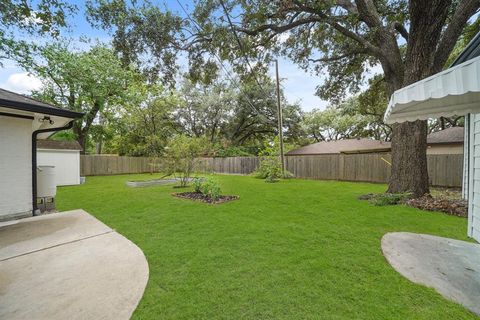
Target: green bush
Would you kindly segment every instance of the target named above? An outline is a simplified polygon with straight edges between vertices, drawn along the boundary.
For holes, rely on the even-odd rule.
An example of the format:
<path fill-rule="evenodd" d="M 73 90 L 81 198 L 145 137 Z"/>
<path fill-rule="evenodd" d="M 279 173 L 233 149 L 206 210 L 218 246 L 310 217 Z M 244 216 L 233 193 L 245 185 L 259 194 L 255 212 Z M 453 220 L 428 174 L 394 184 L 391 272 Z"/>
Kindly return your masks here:
<path fill-rule="evenodd" d="M 376 206 L 384 206 L 391 205 L 402 204 L 406 201 L 412 197 L 412 194 L 407 192 L 408 193 L 386 193 L 374 195 L 371 196 L 369 200 L 370 203 Z"/>
<path fill-rule="evenodd" d="M 253 176 L 260 179 L 265 179 L 265 182 L 270 182 L 270 183 L 279 181 L 279 179 L 283 178 L 285 179 L 293 177 L 293 174 L 285 170 L 282 175 L 282 166 L 279 154 L 278 140 L 274 140 L 272 144 L 266 144 L 265 149 L 262 151 L 261 156 L 259 168 L 253 173 Z"/>
<path fill-rule="evenodd" d="M 282 169 L 281 162 L 279 157 L 273 156 L 269 156 L 261 159 L 259 168 L 253 173 L 254 177 L 261 179 L 265 179 L 266 182 L 277 182 L 281 178 L 285 179 L 292 178 L 293 174 L 286 170 L 284 172 L 282 176 Z"/>
<path fill-rule="evenodd" d="M 220 196 L 221 192 L 221 189 L 217 180 L 208 177 L 206 178 L 200 178 L 198 177 L 193 179 L 192 184 L 194 188 L 194 191 L 197 192 L 201 193 L 209 198 L 213 200 L 217 200 Z"/>
<path fill-rule="evenodd" d="M 201 189 L 204 178 L 195 177 L 192 181 L 192 184 L 194 188 L 194 191 L 200 193 L 201 191 Z"/>

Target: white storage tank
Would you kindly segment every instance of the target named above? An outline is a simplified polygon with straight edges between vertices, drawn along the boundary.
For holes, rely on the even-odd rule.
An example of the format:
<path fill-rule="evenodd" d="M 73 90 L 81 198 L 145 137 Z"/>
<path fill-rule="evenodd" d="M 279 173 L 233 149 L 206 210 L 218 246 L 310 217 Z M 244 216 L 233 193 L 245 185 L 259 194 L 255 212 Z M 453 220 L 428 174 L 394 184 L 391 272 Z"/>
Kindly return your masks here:
<path fill-rule="evenodd" d="M 37 198 L 54 198 L 56 194 L 55 166 L 37 166 Z"/>

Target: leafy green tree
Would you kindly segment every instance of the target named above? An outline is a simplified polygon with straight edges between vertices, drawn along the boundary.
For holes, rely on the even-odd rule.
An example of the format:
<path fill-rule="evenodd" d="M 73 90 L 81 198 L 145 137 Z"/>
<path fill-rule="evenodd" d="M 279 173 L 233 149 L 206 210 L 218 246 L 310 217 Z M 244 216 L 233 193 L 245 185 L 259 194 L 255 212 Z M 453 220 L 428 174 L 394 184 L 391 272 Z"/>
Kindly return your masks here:
<path fill-rule="evenodd" d="M 119 54 L 124 65 L 127 66 L 133 63 L 143 70 L 145 75 L 152 81 L 160 80 L 164 83 L 174 84 L 174 78 L 178 69 L 177 58 L 180 52 L 188 49 L 187 36 L 182 31 L 185 26 L 185 20 L 149 2 L 143 2 L 120 0 L 88 0 L 86 4 L 88 21 L 94 26 L 105 30 L 113 36 L 113 46 L 115 50 Z"/>
<path fill-rule="evenodd" d="M 225 132 L 226 126 L 237 107 L 236 96 L 237 94 L 232 87 L 225 82 L 220 80 L 208 85 L 200 83 L 195 84 L 187 78 L 184 78 L 179 93 L 181 100 L 175 113 L 175 118 L 177 122 L 182 128 L 185 133 L 195 137 L 206 136 L 212 144 L 219 141 L 221 137 Z"/>
<path fill-rule="evenodd" d="M 228 126 L 225 136 L 235 145 L 262 144 L 264 140 L 271 139 L 278 135 L 277 122 L 277 106 L 276 89 L 271 79 L 264 79 L 259 86 L 253 79 L 246 78 L 241 83 L 237 96 L 237 107 Z M 281 103 L 283 111 L 284 136 L 286 140 L 294 140 L 301 136 L 301 128 L 300 124 L 303 114 L 298 104 L 290 104 L 286 99 L 281 89 Z"/>
<path fill-rule="evenodd" d="M 351 98 L 338 106 L 330 106 L 323 110 L 314 110 L 306 114 L 303 123 L 304 129 L 308 135 L 312 137 L 316 141 L 327 141 L 363 137 L 368 136 L 367 128 L 369 123 L 370 118 L 355 112 L 351 113 L 347 113 L 346 110 L 350 110 L 358 104 L 355 98 Z"/>
<path fill-rule="evenodd" d="M 386 85 L 384 77 L 380 75 L 377 75 L 369 80 L 369 88 L 353 98 L 354 103 L 341 104 L 340 107 L 343 113 L 354 116 L 355 115 L 361 115 L 368 123 L 364 134 L 379 140 L 389 141 L 391 138 L 392 129 L 390 125 L 385 124 L 384 119 L 384 115 L 389 99 L 386 90 Z"/>
<path fill-rule="evenodd" d="M 164 158 L 165 156 L 165 166 L 167 173 L 179 175 L 180 183 L 180 187 L 185 187 L 190 182 L 192 174 L 197 170 L 198 160 L 199 157 L 209 152 L 209 145 L 208 140 L 203 137 L 190 137 L 183 135 L 177 135 L 172 138 L 165 149 Z"/>
<path fill-rule="evenodd" d="M 116 108 L 128 98 L 127 91 L 128 83 L 137 76 L 133 69 L 125 68 L 111 49 L 102 45 L 98 45 L 85 52 L 72 52 L 65 43 L 55 43 L 41 48 L 39 59 L 32 60 L 28 59 L 18 60 L 25 69 L 41 79 L 43 85 L 39 92 L 33 92 L 36 97 L 62 108 L 86 113 L 83 119 L 74 123 L 73 132 L 76 139 L 85 150 L 89 133 L 99 115 L 108 109 Z"/>
<path fill-rule="evenodd" d="M 387 97 L 398 89 L 442 70 L 464 29 L 480 7 L 480 0 L 436 0 L 432 1 L 416 0 L 394 0 L 300 1 L 246 1 L 234 0 L 228 1 L 206 0 L 197 3 L 194 15 L 202 23 L 205 30 L 212 30 L 209 35 L 210 45 L 220 50 L 220 55 L 229 59 L 232 63 L 245 64 L 236 42 L 227 19 L 219 17 L 226 12 L 235 13 L 234 28 L 239 36 L 243 53 L 257 60 L 268 62 L 277 53 L 288 57 L 305 69 L 314 71 L 319 75 L 328 74 L 327 80 L 316 91 L 321 97 L 333 101 L 343 99 L 347 92 L 358 92 L 368 70 L 376 64 L 383 68 Z M 417 197 L 429 192 L 426 153 L 427 121 L 415 121 L 392 125 L 392 173 L 388 191 L 392 193 L 410 191 Z M 204 42 L 197 42 L 197 46 L 202 47 Z"/>
<path fill-rule="evenodd" d="M 32 36 L 58 36 L 61 28 L 67 26 L 67 17 L 76 11 L 76 6 L 61 0 L 42 0 L 38 1 L 20 0 L 2 0 L 0 3 L 0 61 L 7 58 L 14 58 L 20 51 L 24 55 L 30 53 L 33 45 L 31 40 Z"/>
<path fill-rule="evenodd" d="M 129 87 L 129 94 L 131 98 L 124 103 L 120 112 L 121 119 L 118 132 L 120 142 L 119 149 L 119 154 L 126 154 L 136 156 L 141 156 L 158 157 L 162 155 L 170 137 L 179 131 L 173 116 L 180 103 L 180 99 L 174 92 L 167 90 L 161 85 L 154 85 L 141 82 L 134 82 Z"/>

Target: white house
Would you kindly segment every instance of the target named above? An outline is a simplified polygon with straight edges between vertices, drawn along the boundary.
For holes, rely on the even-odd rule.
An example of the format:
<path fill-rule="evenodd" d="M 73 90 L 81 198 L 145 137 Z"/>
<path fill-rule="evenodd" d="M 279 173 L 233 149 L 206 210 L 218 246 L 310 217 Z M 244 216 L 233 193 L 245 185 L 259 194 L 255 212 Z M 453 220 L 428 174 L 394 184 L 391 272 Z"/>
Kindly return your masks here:
<path fill-rule="evenodd" d="M 80 113 L 61 109 L 6 90 L 0 89 L 0 221 L 35 215 L 37 211 L 36 194 L 37 179 L 36 174 L 37 161 L 36 150 L 37 138 L 46 138 L 53 132 L 71 128 L 75 119 L 84 116 Z"/>
<path fill-rule="evenodd" d="M 465 115 L 464 154 L 464 176 L 463 191 L 464 197 L 468 199 L 468 235 L 480 242 L 480 32 L 475 37 L 449 68 L 432 76 L 395 91 L 390 100 L 389 105 L 385 113 L 385 122 L 390 124 L 407 121 L 424 120 L 431 118 L 438 118 L 442 116 Z"/>
<path fill-rule="evenodd" d="M 82 149 L 80 145 L 77 141 L 67 141 L 45 140 L 37 140 L 37 166 L 54 166 L 55 180 L 57 186 L 76 185 L 80 184 L 80 152 Z"/>

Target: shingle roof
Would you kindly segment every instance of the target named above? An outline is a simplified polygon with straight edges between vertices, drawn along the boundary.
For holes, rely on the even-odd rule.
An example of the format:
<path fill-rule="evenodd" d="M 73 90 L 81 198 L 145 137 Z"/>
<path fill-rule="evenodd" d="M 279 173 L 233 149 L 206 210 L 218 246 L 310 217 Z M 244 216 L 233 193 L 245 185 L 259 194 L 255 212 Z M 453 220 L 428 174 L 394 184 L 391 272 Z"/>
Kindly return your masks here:
<path fill-rule="evenodd" d="M 46 149 L 67 150 L 82 150 L 82 148 L 78 142 L 76 141 L 67 141 L 47 140 L 37 140 L 37 148 L 40 149 Z"/>
<path fill-rule="evenodd" d="M 363 139 L 349 139 L 314 143 L 288 152 L 286 156 L 303 155 L 332 154 L 345 153 L 356 153 L 379 152 L 386 152 L 391 150 L 391 142 L 380 141 L 371 139 L 361 138 Z M 464 143 L 464 127 L 453 127 L 432 133 L 427 136 L 427 141 L 428 145 L 437 144 L 441 144 Z"/>
<path fill-rule="evenodd" d="M 32 112 L 41 113 L 63 117 L 70 118 L 80 118 L 84 114 L 68 110 L 58 108 L 53 106 L 20 94 L 16 93 L 0 88 L 0 106 L 12 109 L 21 110 Z"/>
<path fill-rule="evenodd" d="M 389 151 L 390 147 L 390 142 L 379 141 L 370 139 L 363 138 L 361 139 L 351 139 L 331 141 L 325 141 L 316 143 L 299 148 L 291 151 L 286 154 L 290 156 L 297 155 L 305 155 L 328 154 L 336 154 L 344 152 L 372 152 Z"/>
<path fill-rule="evenodd" d="M 453 128 L 449 128 L 436 132 L 432 133 L 427 136 L 427 143 L 430 144 L 438 144 L 459 143 L 463 143 L 464 141 L 464 128 L 462 127 L 451 127 Z"/>

